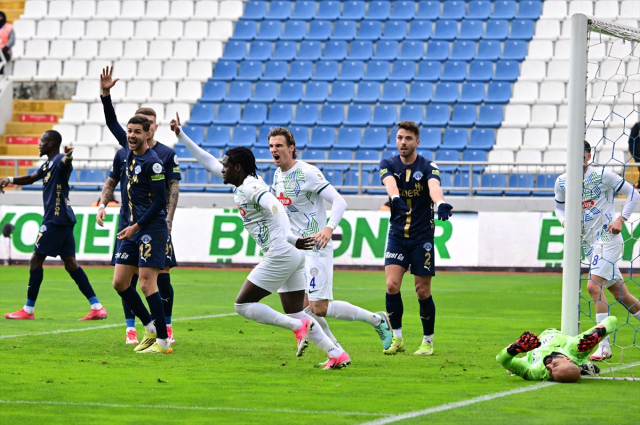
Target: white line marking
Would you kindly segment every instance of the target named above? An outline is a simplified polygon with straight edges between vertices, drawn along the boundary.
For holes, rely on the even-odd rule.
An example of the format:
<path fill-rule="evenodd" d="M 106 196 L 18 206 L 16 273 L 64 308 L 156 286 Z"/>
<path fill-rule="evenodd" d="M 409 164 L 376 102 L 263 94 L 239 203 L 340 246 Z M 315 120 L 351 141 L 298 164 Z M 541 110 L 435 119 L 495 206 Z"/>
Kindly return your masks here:
<path fill-rule="evenodd" d="M 125 327 L 125 325 L 121 323 L 116 324 L 111 324 L 107 325 L 83 328 L 51 331 L 29 334 L 1 335 L 0 334 L 0 339 L 14 338 L 19 337 L 26 337 L 44 335 L 57 334 L 75 332 L 82 332 L 91 330 L 104 329 L 118 327 Z M 234 316 L 238 313 L 227 313 L 225 314 L 207 315 L 173 319 L 173 321 L 179 321 L 198 320 L 212 318 Z"/>
<path fill-rule="evenodd" d="M 193 410 L 214 411 L 228 411 L 251 412 L 268 412 L 289 413 L 312 414 L 326 415 L 328 414 L 335 415 L 358 416 L 382 416 L 386 414 L 382 413 L 358 412 L 322 411 L 301 410 L 279 409 L 236 408 L 191 406 L 152 405 L 131 405 L 108 403 L 93 403 L 89 402 L 85 403 L 73 402 L 37 401 L 13 400 L 0 400 L 0 403 L 9 404 L 53 405 L 72 406 L 110 407 L 134 409 L 140 408 L 159 409 Z"/>

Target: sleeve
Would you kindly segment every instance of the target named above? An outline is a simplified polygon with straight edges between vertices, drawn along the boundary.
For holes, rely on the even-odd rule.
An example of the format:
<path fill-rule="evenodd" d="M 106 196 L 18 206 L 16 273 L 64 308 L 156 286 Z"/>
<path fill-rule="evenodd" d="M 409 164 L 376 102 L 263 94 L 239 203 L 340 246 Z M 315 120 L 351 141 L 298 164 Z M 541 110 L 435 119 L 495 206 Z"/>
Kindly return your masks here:
<path fill-rule="evenodd" d="M 46 163 L 42 165 L 37 169 L 36 174 L 37 174 L 39 179 L 42 179 L 44 176 L 45 170 L 44 166 L 45 168 Z"/>
<path fill-rule="evenodd" d="M 530 375 L 530 364 L 526 361 L 522 359 L 511 356 L 507 351 L 506 347 L 496 356 L 496 360 L 500 365 L 514 374 L 528 380 Z"/>
<path fill-rule="evenodd" d="M 631 214 L 632 214 L 640 200 L 640 194 L 631 184 L 626 181 L 624 181 L 622 186 L 619 192 L 627 197 L 627 199 L 624 205 L 621 213 L 622 217 L 628 220 Z"/>
<path fill-rule="evenodd" d="M 314 167 L 310 169 L 305 170 L 305 189 L 319 194 L 324 190 L 331 185 L 324 177 L 324 176 L 320 170 Z"/>
<path fill-rule="evenodd" d="M 427 168 L 427 181 L 431 179 L 437 179 L 440 183 L 441 181 L 441 176 L 440 171 L 438 165 L 434 162 L 430 162 Z"/>
<path fill-rule="evenodd" d="M 116 182 L 116 186 L 120 179 L 120 172 L 122 161 L 119 152 L 114 156 L 113 162 L 108 176 L 108 178 L 112 179 Z"/>
<path fill-rule="evenodd" d="M 107 126 L 118 142 L 125 150 L 128 149 L 127 140 L 127 135 L 126 131 L 122 128 L 118 121 L 110 96 L 101 96 L 101 100 L 103 104 L 104 111 L 106 124 Z"/>
<path fill-rule="evenodd" d="M 621 190 L 625 182 L 624 178 L 612 172 L 603 169 L 602 176 L 602 183 L 608 187 L 609 187 L 616 193 Z"/>
<path fill-rule="evenodd" d="M 146 176 L 150 178 L 151 182 L 151 191 L 153 195 L 153 201 L 151 205 L 144 214 L 136 223 L 141 227 L 143 227 L 156 218 L 160 212 L 166 209 L 166 190 L 164 168 L 161 161 L 159 159 L 154 164 L 145 164 L 143 170 Z"/>
<path fill-rule="evenodd" d="M 333 229 L 337 227 L 341 220 L 347 207 L 347 204 L 345 200 L 336 190 L 332 185 L 328 185 L 321 193 L 320 196 L 326 201 L 332 203 L 331 216 L 327 224 L 327 226 Z"/>
<path fill-rule="evenodd" d="M 556 216 L 560 222 L 560 224 L 564 222 L 566 218 L 565 211 L 565 203 L 560 203 L 556 201 L 555 206 L 555 210 Z"/>
<path fill-rule="evenodd" d="M 208 170 L 222 179 L 222 164 L 212 155 L 202 149 L 186 135 L 182 127 L 180 127 L 180 134 L 176 137 L 183 143 L 198 162 L 204 166 Z"/>
<path fill-rule="evenodd" d="M 293 235 L 287 214 L 283 206 L 273 194 L 267 189 L 260 192 L 257 196 L 257 203 L 262 207 L 270 211 L 275 219 L 278 223 L 284 237 L 288 243 L 295 246 L 298 236 Z"/>
<path fill-rule="evenodd" d="M 180 170 L 178 165 L 179 161 L 175 152 L 172 148 L 171 153 L 164 164 L 166 172 L 166 176 L 167 180 L 181 180 L 181 175 Z"/>
<path fill-rule="evenodd" d="M 640 160 L 640 140 L 638 136 L 640 135 L 640 121 L 632 127 L 629 138 L 628 142 L 629 146 L 629 151 L 636 159 L 636 161 Z"/>
<path fill-rule="evenodd" d="M 393 176 L 393 170 L 391 164 L 391 162 L 389 158 L 384 158 L 386 159 L 381 160 L 379 167 L 380 171 L 380 180 L 381 184 L 384 179 L 388 176 Z"/>
<path fill-rule="evenodd" d="M 561 181 L 561 177 L 558 177 L 555 182 L 554 188 L 555 200 L 557 204 L 564 204 L 565 202 L 565 192 L 564 181 L 565 180 Z"/>

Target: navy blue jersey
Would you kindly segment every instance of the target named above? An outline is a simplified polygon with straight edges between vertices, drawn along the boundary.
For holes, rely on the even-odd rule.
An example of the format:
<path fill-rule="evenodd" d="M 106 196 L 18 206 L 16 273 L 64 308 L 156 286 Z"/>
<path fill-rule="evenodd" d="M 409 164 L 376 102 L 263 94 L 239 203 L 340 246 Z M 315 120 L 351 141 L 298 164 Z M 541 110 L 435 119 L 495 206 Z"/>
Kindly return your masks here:
<path fill-rule="evenodd" d="M 73 168 L 71 164 L 65 166 L 63 162 L 65 154 L 58 154 L 52 159 L 48 160 L 38 169 L 37 174 L 39 178 L 43 179 L 43 198 L 44 212 L 43 223 L 53 223 L 62 225 L 76 223 L 76 217 L 70 205 L 69 196 L 69 179 Z"/>
<path fill-rule="evenodd" d="M 108 177 L 112 179 L 116 182 L 116 186 L 120 181 L 121 204 L 118 227 L 118 232 L 122 230 L 128 226 L 128 205 L 126 185 L 127 180 L 126 169 L 126 158 L 127 154 L 125 149 L 123 148 L 117 151 L 112 164 Z"/>
<path fill-rule="evenodd" d="M 137 224 L 141 227 L 151 223 L 166 227 L 166 194 L 164 168 L 161 161 L 152 149 L 147 149 L 143 155 L 137 156 L 132 151 L 128 151 L 126 161 L 127 185 L 128 217 L 129 225 Z"/>
<path fill-rule="evenodd" d="M 396 181 L 400 196 L 411 210 L 407 213 L 392 212 L 390 220 L 391 228 L 406 238 L 434 238 L 434 205 L 429 192 L 427 181 L 434 178 L 440 181 L 440 173 L 436 164 L 419 155 L 415 162 L 406 166 L 401 160 L 399 155 L 384 159 L 380 163 L 380 172 L 381 182 L 388 176 L 393 176 Z"/>

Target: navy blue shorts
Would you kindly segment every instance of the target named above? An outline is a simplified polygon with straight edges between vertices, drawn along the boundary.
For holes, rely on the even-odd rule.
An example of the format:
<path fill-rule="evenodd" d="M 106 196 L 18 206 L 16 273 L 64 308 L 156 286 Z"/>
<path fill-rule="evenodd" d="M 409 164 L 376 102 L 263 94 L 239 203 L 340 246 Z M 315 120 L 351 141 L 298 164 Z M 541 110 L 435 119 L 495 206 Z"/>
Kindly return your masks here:
<path fill-rule="evenodd" d="M 118 253 L 120 249 L 121 243 L 122 245 L 122 240 L 116 238 L 114 244 L 114 248 L 111 263 L 112 266 L 115 266 L 117 257 L 118 257 Z"/>
<path fill-rule="evenodd" d="M 435 263 L 434 238 L 426 238 L 408 239 L 390 229 L 385 254 L 385 265 L 398 265 L 408 270 L 410 265 L 410 273 L 414 275 L 425 276 L 435 276 Z"/>
<path fill-rule="evenodd" d="M 141 229 L 130 239 L 121 241 L 118 251 L 115 255 L 117 264 L 133 265 L 139 267 L 152 267 L 160 269 L 164 269 L 166 256 L 165 256 L 167 236 L 168 231 L 165 225 L 164 228 L 149 228 Z"/>
<path fill-rule="evenodd" d="M 73 231 L 75 224 L 65 225 L 59 225 L 51 223 L 42 224 L 33 251 L 46 256 L 54 257 L 58 256 L 63 257 L 75 257 L 76 253 L 76 246 Z"/>
<path fill-rule="evenodd" d="M 165 252 L 165 267 L 168 266 L 171 268 L 177 266 L 177 263 L 175 255 L 174 248 L 171 237 L 171 235 L 168 235 Z"/>

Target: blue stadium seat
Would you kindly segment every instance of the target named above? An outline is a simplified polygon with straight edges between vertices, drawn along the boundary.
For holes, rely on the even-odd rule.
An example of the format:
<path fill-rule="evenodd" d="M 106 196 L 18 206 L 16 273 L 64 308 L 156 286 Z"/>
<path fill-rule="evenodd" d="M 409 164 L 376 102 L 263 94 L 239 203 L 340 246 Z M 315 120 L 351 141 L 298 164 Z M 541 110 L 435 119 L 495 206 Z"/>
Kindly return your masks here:
<path fill-rule="evenodd" d="M 206 143 L 202 145 L 203 150 L 217 158 L 220 158 L 224 155 L 221 155 L 221 148 L 217 147 L 211 146 Z M 186 163 L 186 165 L 181 165 L 181 170 L 186 170 L 196 165 L 197 164 L 191 163 Z"/>
<path fill-rule="evenodd" d="M 444 63 L 444 69 L 441 77 L 441 81 L 456 82 L 461 82 L 465 80 L 467 75 L 467 63 L 463 61 L 451 61 L 451 60 Z"/>
<path fill-rule="evenodd" d="M 219 106 L 217 116 L 212 122 L 216 125 L 235 125 L 239 122 L 241 113 L 241 109 L 239 104 L 223 104 Z M 194 105 L 194 111 L 197 106 L 202 106 L 200 105 Z M 192 118 L 194 116 L 192 110 Z"/>
<path fill-rule="evenodd" d="M 422 142 L 420 146 L 416 151 L 418 155 L 420 155 L 426 159 L 430 160 L 431 162 L 433 159 L 433 155 L 431 150 L 423 149 L 422 146 Z"/>
<path fill-rule="evenodd" d="M 194 126 L 188 125 L 182 128 L 185 132 L 185 134 L 196 144 L 201 146 L 204 142 L 204 127 L 200 126 Z"/>
<path fill-rule="evenodd" d="M 509 188 L 526 189 L 534 189 L 534 175 L 528 174 L 513 174 L 509 176 Z M 533 190 L 505 190 L 505 196 L 530 196 Z"/>
<path fill-rule="evenodd" d="M 238 76 L 236 80 L 252 81 L 254 82 L 259 80 L 262 76 L 262 62 L 256 61 L 249 61 L 245 60 L 245 61 L 240 62 L 240 68 Z"/>
<path fill-rule="evenodd" d="M 397 145 L 396 141 L 398 129 L 395 127 L 390 130 L 390 131 L 387 143 L 385 147 L 386 150 L 397 150 Z M 383 154 L 382 159 L 386 158 L 384 151 Z M 399 152 L 397 152 L 393 155 L 399 155 Z"/>
<path fill-rule="evenodd" d="M 536 179 L 536 189 L 553 189 L 558 175 L 554 174 L 539 174 Z M 533 190 L 533 196 L 554 196 L 554 190 L 549 191 Z"/>
<path fill-rule="evenodd" d="M 411 104 L 413 103 L 418 104 L 425 104 L 430 103 L 433 95 L 433 84 L 429 82 L 415 82 L 410 85 L 408 97 L 406 99 L 406 103 Z"/>
<path fill-rule="evenodd" d="M 461 22 L 460 33 L 456 39 L 460 40 L 479 41 L 483 36 L 484 30 L 482 21 L 470 20 L 465 20 Z"/>
<path fill-rule="evenodd" d="M 504 44 L 504 49 L 501 59 L 506 60 L 523 61 L 527 54 L 527 42 L 523 40 L 507 40 Z"/>
<path fill-rule="evenodd" d="M 466 6 L 464 1 L 453 1 L 449 0 L 443 2 L 443 9 L 440 18 L 443 20 L 461 20 L 465 16 L 466 10 Z"/>
<path fill-rule="evenodd" d="M 70 186 L 70 190 L 76 190 L 76 188 L 72 185 L 78 181 L 77 176 L 77 170 L 72 168 L 69 179 Z M 22 186 L 22 190 L 38 191 L 42 191 L 42 185 L 38 184 L 33 185 L 26 185 Z M 27 175 L 31 175 L 37 172 L 39 168 L 32 168 L 28 170 Z M 97 188 L 94 190 L 98 190 Z M 177 155 L 177 150 L 176 153 Z"/>
<path fill-rule="evenodd" d="M 476 19 L 480 20 L 484 20 L 488 19 L 491 12 L 491 1 L 487 0 L 479 1 L 475 0 L 468 3 L 468 11 L 465 17 L 468 20 Z"/>
<path fill-rule="evenodd" d="M 456 196 L 465 196 L 474 195 L 477 193 L 475 188 L 479 187 L 479 178 L 478 174 L 471 174 L 471 175 L 467 172 L 462 171 L 462 172 L 457 173 L 453 176 L 452 185 L 457 190 L 449 190 L 447 195 Z M 470 194 L 469 188 L 470 184 L 470 178 L 472 181 L 473 190 Z"/>
<path fill-rule="evenodd" d="M 329 151 L 328 160 L 352 161 L 352 152 L 348 150 L 342 150 L 338 145 L 337 141 L 333 150 Z M 325 168 L 325 172 L 332 171 L 340 171 L 345 172 L 350 169 L 350 164 L 327 164 Z M 350 130 L 359 132 L 359 129 L 356 130 L 352 129 L 344 128 L 339 131 L 338 142 L 340 139 L 340 133 Z"/>
<path fill-rule="evenodd" d="M 319 4 L 318 10 L 315 17 L 318 20 L 334 21 L 338 19 L 340 15 L 341 3 L 338 1 L 320 1 Z"/>
<path fill-rule="evenodd" d="M 203 94 L 199 101 L 204 103 L 208 102 L 215 103 L 219 103 L 223 100 L 226 95 L 226 83 L 217 81 L 210 81 L 204 84 Z"/>
<path fill-rule="evenodd" d="M 393 3 L 393 9 L 389 19 L 396 20 L 409 21 L 413 19 L 415 15 L 415 1 L 397 1 Z"/>
<path fill-rule="evenodd" d="M 296 114 L 295 118 L 292 122 L 293 125 L 298 126 L 311 126 L 316 125 L 318 118 L 319 113 L 319 109 L 318 105 L 312 104 L 306 104 L 304 105 L 299 105 L 296 109 Z"/>
<path fill-rule="evenodd" d="M 185 158 L 191 158 L 192 156 L 189 150 L 185 147 L 180 147 L 176 146 L 174 149 L 178 158 L 180 159 Z"/>
<path fill-rule="evenodd" d="M 418 71 L 415 78 L 416 81 L 425 81 L 436 82 L 440 80 L 441 74 L 442 63 L 439 61 L 421 61 L 418 65 Z"/>
<path fill-rule="evenodd" d="M 233 133 L 232 139 L 228 147 L 236 147 L 243 146 L 251 149 L 256 141 L 256 127 L 246 125 L 248 126 L 239 126 L 234 128 Z"/>
<path fill-rule="evenodd" d="M 344 179 L 344 186 L 358 186 L 360 179 L 359 177 L 360 175 L 358 171 L 352 171 L 345 172 Z M 370 186 L 370 175 L 369 171 L 362 170 L 362 186 Z M 351 189 L 341 189 L 339 193 L 348 194 L 358 194 L 358 188 L 353 188 Z M 362 193 L 367 193 L 364 189 Z"/>
<path fill-rule="evenodd" d="M 409 24 L 409 30 L 406 39 L 409 40 L 415 40 L 426 41 L 430 39 L 432 35 L 431 21 L 415 20 Z M 426 3 L 425 1 L 421 3 Z"/>
<path fill-rule="evenodd" d="M 491 19 L 487 21 L 486 26 L 485 33 L 483 38 L 486 40 L 505 40 L 509 35 L 509 22 L 506 20 L 495 19 Z"/>
<path fill-rule="evenodd" d="M 258 61 L 264 61 L 271 58 L 272 48 L 272 43 L 270 42 L 254 41 L 250 43 L 249 54 L 246 58 Z M 279 59 L 278 57 L 274 59 Z"/>
<path fill-rule="evenodd" d="M 438 163 L 445 161 L 459 161 L 459 152 L 455 150 L 445 149 L 439 149 L 435 154 L 435 161 L 437 162 L 439 167 L 442 172 L 449 173 L 454 172 L 458 170 L 458 165 L 442 165 Z"/>
<path fill-rule="evenodd" d="M 373 45 L 371 41 L 361 41 L 355 40 L 350 43 L 350 52 L 347 58 L 349 60 L 358 60 L 367 61 L 371 59 L 373 52 Z"/>
<path fill-rule="evenodd" d="M 502 196 L 503 190 L 506 186 L 506 177 L 504 174 L 486 173 L 482 175 L 481 180 L 482 189 L 489 188 L 499 188 L 499 190 L 479 190 L 477 195 L 484 196 Z"/>
<path fill-rule="evenodd" d="M 386 81 L 389 77 L 390 61 L 372 61 L 368 61 L 366 73 L 363 78 L 363 80 L 368 81 Z"/>
<path fill-rule="evenodd" d="M 229 40 L 238 41 L 251 41 L 256 38 L 257 32 L 257 25 L 256 21 L 239 21 L 235 23 L 233 35 Z"/>
<path fill-rule="evenodd" d="M 488 151 L 492 150 L 495 143 L 495 130 L 479 129 L 472 129 L 471 136 L 469 146 L 470 149 Z"/>
<path fill-rule="evenodd" d="M 505 81 L 514 82 L 518 79 L 519 75 L 519 63 L 516 61 L 504 61 L 502 60 L 497 62 L 496 67 L 495 75 L 493 79 L 499 81 Z"/>
<path fill-rule="evenodd" d="M 479 115 L 476 123 L 476 127 L 483 127 L 498 128 L 502 124 L 503 118 L 503 106 L 484 105 L 480 107 Z"/>
<path fill-rule="evenodd" d="M 232 192 L 232 188 L 228 185 L 223 186 L 225 187 L 211 187 L 205 188 L 206 193 L 207 192 L 216 193 L 228 193 Z M 215 184 L 222 185 L 224 184 L 223 180 L 219 177 L 215 175 L 211 175 L 211 184 Z"/>
<path fill-rule="evenodd" d="M 487 162 L 487 152 L 482 150 L 467 149 L 463 152 L 462 157 L 462 161 L 475 162 Z M 479 173 L 484 171 L 485 167 L 484 165 L 473 165 L 473 173 Z M 469 172 L 468 166 L 461 166 L 465 171 Z"/>
<path fill-rule="evenodd" d="M 408 82 L 412 81 L 415 77 L 415 72 L 416 66 L 415 62 L 411 61 L 394 61 L 392 71 L 389 77 L 389 81 L 399 81 Z"/>
<path fill-rule="evenodd" d="M 180 188 L 181 191 L 190 192 L 202 192 L 205 190 L 203 186 L 188 186 L 183 184 L 193 184 L 203 185 L 209 183 L 209 172 L 203 167 L 194 167 L 186 170 L 185 169 L 183 183 Z"/>
<path fill-rule="evenodd" d="M 239 122 L 240 125 L 262 125 L 266 121 L 267 115 L 267 108 L 265 104 L 249 104 L 245 105 L 243 113 L 242 118 Z"/>
<path fill-rule="evenodd" d="M 190 125 L 195 125 L 204 126 L 211 125 L 215 115 L 215 105 L 209 104 L 194 104 L 191 114 L 191 117 L 187 124 Z"/>
<path fill-rule="evenodd" d="M 384 60 L 393 61 L 397 58 L 398 54 L 398 41 L 380 41 L 376 43 L 375 49 L 375 53 L 373 57 L 374 60 Z"/>
<path fill-rule="evenodd" d="M 384 33 L 380 40 L 391 40 L 400 41 L 404 40 L 407 36 L 407 27 L 406 22 L 402 21 L 390 21 L 385 24 Z"/>
<path fill-rule="evenodd" d="M 542 1 L 520 1 L 516 18 L 521 19 L 525 19 L 538 20 L 542 12 Z"/>
<path fill-rule="evenodd" d="M 474 125 L 476 118 L 476 106 L 470 105 L 455 105 L 453 109 L 452 116 L 449 125 L 453 127 L 471 127 Z"/>
<path fill-rule="evenodd" d="M 296 149 L 305 149 L 309 142 L 309 128 L 302 126 L 296 126 L 289 129 L 293 134 L 296 141 Z"/>
<path fill-rule="evenodd" d="M 269 5 L 269 11 L 266 16 L 266 19 L 271 20 L 275 20 L 284 21 L 290 18 L 291 14 L 291 2 L 287 1 L 271 1 Z"/>
<path fill-rule="evenodd" d="M 465 129 L 454 129 L 450 128 L 445 130 L 442 145 L 442 149 L 450 149 L 460 151 L 466 149 L 468 142 L 468 131 Z"/>
<path fill-rule="evenodd" d="M 358 84 L 356 97 L 354 99 L 354 103 L 360 103 L 373 104 L 377 102 L 379 98 L 380 94 L 380 83 L 374 82 L 362 82 Z"/>
<path fill-rule="evenodd" d="M 401 60 L 409 60 L 416 61 L 421 60 L 424 56 L 424 49 L 422 41 L 413 41 L 405 40 L 402 44 L 400 48 L 400 55 L 397 57 Z M 447 57 L 448 55 L 448 43 L 443 43 L 447 45 Z"/>
<path fill-rule="evenodd" d="M 289 73 L 287 80 L 294 81 L 308 81 L 312 78 L 313 74 L 313 63 L 310 61 L 300 61 L 296 60 L 291 63 Z"/>
<path fill-rule="evenodd" d="M 317 124 L 321 126 L 340 126 L 345 119 L 344 114 L 344 108 L 340 105 L 322 105 L 320 115 Z"/>
<path fill-rule="evenodd" d="M 414 121 L 419 127 L 424 119 L 424 108 L 420 105 L 402 105 L 400 111 L 399 122 L 404 121 Z"/>
<path fill-rule="evenodd" d="M 325 177 L 327 181 L 328 182 L 333 186 L 342 186 L 344 176 L 342 171 L 337 171 L 331 170 L 325 172 Z M 341 194 L 342 190 L 343 189 L 337 189 Z"/>
<path fill-rule="evenodd" d="M 334 61 L 318 61 L 316 65 L 315 75 L 313 77 L 314 80 L 329 81 L 335 81 L 338 77 L 338 63 Z"/>
<path fill-rule="evenodd" d="M 329 94 L 329 90 L 328 83 L 323 81 L 317 82 L 310 82 L 306 84 L 306 89 L 305 94 L 302 99 L 302 103 L 322 103 L 326 102 Z"/>
<path fill-rule="evenodd" d="M 493 77 L 493 62 L 488 61 L 475 60 L 470 63 L 469 71 L 467 81 L 475 81 L 486 82 L 490 81 Z"/>
<path fill-rule="evenodd" d="M 252 151 L 256 160 L 271 160 L 272 162 L 273 158 L 268 148 L 256 148 Z M 256 165 L 259 171 L 264 173 L 269 171 L 271 164 L 269 163 L 262 163 L 256 161 Z"/>
<path fill-rule="evenodd" d="M 325 42 L 325 47 L 324 54 L 322 58 L 323 60 L 336 61 L 341 61 L 345 59 L 347 54 L 347 41 L 332 41 Z"/>
<path fill-rule="evenodd" d="M 357 34 L 357 27 L 355 21 L 339 21 L 334 23 L 334 32 L 332 38 L 334 40 L 339 40 L 350 41 L 355 39 Z"/>
<path fill-rule="evenodd" d="M 334 149 L 354 150 L 358 149 L 361 143 L 361 130 L 358 128 L 352 128 L 344 127 L 339 130 L 337 140 L 334 146 Z M 330 155 L 329 159 L 332 159 Z"/>
<path fill-rule="evenodd" d="M 251 96 L 252 86 L 250 82 L 235 81 L 230 84 L 229 92 L 225 98 L 225 102 L 240 103 L 246 103 Z"/>
<path fill-rule="evenodd" d="M 371 127 L 365 128 L 364 137 L 361 144 L 361 149 L 381 150 L 385 147 L 387 140 L 387 129 Z M 356 153 L 356 159 L 358 159 L 358 153 Z"/>
<path fill-rule="evenodd" d="M 364 61 L 347 61 L 343 62 L 341 72 L 337 80 L 354 81 L 359 81 L 363 79 L 364 73 Z"/>
<path fill-rule="evenodd" d="M 77 171 L 77 177 L 79 182 L 94 183 L 103 183 L 105 179 L 104 174 L 104 170 L 100 169 L 84 169 Z M 100 190 L 101 186 L 84 186 L 82 187 L 76 185 L 75 190 L 92 191 Z"/>
<path fill-rule="evenodd" d="M 322 54 L 322 43 L 315 41 L 305 41 L 300 44 L 299 52 L 297 56 L 298 59 L 305 60 L 314 61 L 319 60 Z"/>
<path fill-rule="evenodd" d="M 273 82 L 258 82 L 255 88 L 255 92 L 252 98 L 253 102 L 263 103 L 267 103 L 269 104 L 274 102 L 277 95 L 277 91 L 278 85 Z"/>
<path fill-rule="evenodd" d="M 513 21 L 511 27 L 510 40 L 524 40 L 528 41 L 532 39 L 535 31 L 535 26 L 533 20 L 522 20 L 518 19 Z"/>
<path fill-rule="evenodd" d="M 264 181 L 268 186 L 272 186 L 273 184 L 275 166 L 274 165 L 272 169 L 271 167 L 267 170 L 258 173 L 259 177 L 260 175 Z"/>
<path fill-rule="evenodd" d="M 436 0 L 432 1 L 422 1 L 418 3 L 418 11 L 415 19 L 434 20 L 439 19 L 440 15 L 440 1 Z"/>
<path fill-rule="evenodd" d="M 485 85 L 481 83 L 464 83 L 462 87 L 460 99 L 457 101 L 460 103 L 475 104 L 479 104 L 483 102 L 485 97 Z"/>
<path fill-rule="evenodd" d="M 426 115 L 422 125 L 426 127 L 443 127 L 447 125 L 449 121 L 450 110 L 448 105 L 428 105 L 426 108 Z"/>
<path fill-rule="evenodd" d="M 326 161 L 326 150 L 318 150 L 310 148 L 302 152 L 301 151 L 301 156 L 304 161 L 311 162 L 311 164 L 317 167 L 318 169 L 323 170 L 326 165 L 315 161 Z"/>
<path fill-rule="evenodd" d="M 363 40 L 376 41 L 381 38 L 382 34 L 382 23 L 379 21 L 366 21 L 360 23 L 358 35 L 356 38 L 358 40 Z"/>
<path fill-rule="evenodd" d="M 397 122 L 397 107 L 394 105 L 378 105 L 374 107 L 373 118 L 370 123 L 371 126 L 378 126 L 387 127 L 394 126 Z"/>
<path fill-rule="evenodd" d="M 323 41 L 328 40 L 331 36 L 331 32 L 332 28 L 331 26 L 331 22 L 323 21 L 311 21 L 309 28 L 309 32 L 305 38 L 306 40 Z"/>
<path fill-rule="evenodd" d="M 351 103 L 355 95 L 355 83 L 347 81 L 342 82 L 336 82 L 332 84 L 331 94 L 328 99 L 328 103 Z"/>
<path fill-rule="evenodd" d="M 307 21 L 311 20 L 315 17 L 316 5 L 316 1 L 294 1 L 294 9 L 293 14 L 291 18 L 294 19 Z"/>
<path fill-rule="evenodd" d="M 271 60 L 266 62 L 265 63 L 265 68 L 264 73 L 261 79 L 263 81 L 275 81 L 280 82 L 287 78 L 287 62 L 283 61 Z"/>
<path fill-rule="evenodd" d="M 439 149 L 441 145 L 441 139 L 442 137 L 440 128 L 423 128 L 420 135 L 421 142 L 419 148 L 422 151 L 429 151 L 429 159 L 431 158 L 430 151 L 435 151 Z M 425 156 L 425 154 L 422 155 Z"/>
<path fill-rule="evenodd" d="M 437 85 L 436 84 L 435 93 L 432 99 L 432 103 L 439 103 L 452 104 L 457 102 L 459 95 L 459 89 L 458 84 L 452 83 L 441 83 Z"/>
<path fill-rule="evenodd" d="M 510 20 L 514 18 L 516 13 L 516 1 L 495 1 L 494 4 L 494 8 L 493 12 L 491 16 L 494 19 Z"/>
<path fill-rule="evenodd" d="M 302 83 L 298 82 L 287 82 L 280 85 L 280 93 L 276 100 L 277 102 L 284 103 L 298 103 L 302 97 L 303 88 Z"/>
<path fill-rule="evenodd" d="M 450 58 L 451 60 L 462 61 L 470 61 L 474 59 L 475 55 L 475 43 L 470 41 L 458 41 L 453 44 L 452 52 Z"/>
<path fill-rule="evenodd" d="M 427 52 L 425 57 L 427 60 L 438 61 L 443 61 L 448 59 L 450 52 L 450 47 L 448 42 L 436 41 L 432 41 L 427 43 Z M 420 44 L 420 49 L 422 49 L 422 44 Z M 402 46 L 404 47 L 405 42 Z"/>
<path fill-rule="evenodd" d="M 360 161 L 375 161 L 380 162 L 380 155 L 378 151 L 363 149 L 358 149 L 355 154 L 355 160 Z M 379 164 L 363 164 L 361 169 L 365 172 L 374 172 L 379 170 Z M 358 169 L 354 165 L 354 169 Z M 379 128 L 374 130 L 380 130 Z"/>
<path fill-rule="evenodd" d="M 268 149 L 268 136 L 269 132 L 276 126 L 270 125 L 264 125 L 266 126 L 261 126 L 259 130 L 258 139 L 256 142 L 255 147 L 258 148 L 264 149 Z"/>
<path fill-rule="evenodd" d="M 314 127 L 312 130 L 312 134 L 308 146 L 309 149 L 322 150 L 327 150 L 331 149 L 335 141 L 335 133 L 334 128 L 320 127 Z M 305 152 L 305 158 L 307 156 Z"/>
<path fill-rule="evenodd" d="M 388 82 L 383 85 L 382 97 L 380 99 L 380 103 L 385 103 L 398 104 L 403 103 L 406 97 L 406 91 L 407 85 L 403 82 L 400 83 L 396 82 Z"/>
<path fill-rule="evenodd" d="M 221 60 L 216 63 L 214 69 L 214 73 L 210 80 L 231 81 L 236 77 L 237 73 L 237 61 L 227 61 Z"/>
<path fill-rule="evenodd" d="M 230 126 L 212 126 L 208 128 L 207 133 L 206 141 L 203 145 L 211 148 L 215 148 L 219 149 L 224 148 L 230 143 L 231 137 Z"/>
<path fill-rule="evenodd" d="M 245 3 L 245 8 L 243 16 L 239 19 L 246 20 L 261 20 L 265 18 L 267 10 L 267 2 L 263 1 L 253 1 Z"/>
<path fill-rule="evenodd" d="M 484 40 L 479 42 L 478 47 L 476 58 L 478 60 L 490 61 L 494 61 L 500 58 L 501 54 L 501 43 L 497 41 L 490 41 Z"/>
<path fill-rule="evenodd" d="M 393 156 L 398 156 L 399 152 L 397 151 L 395 146 L 395 142 L 394 141 L 393 147 L 385 150 L 382 152 L 381 159 L 384 159 L 389 158 Z M 395 134 L 396 133 L 392 134 L 392 137 L 395 141 Z"/>
<path fill-rule="evenodd" d="M 306 22 L 301 20 L 290 20 L 284 23 L 284 31 L 280 38 L 281 40 L 296 41 L 301 41 L 305 38 L 306 34 Z"/>
<path fill-rule="evenodd" d="M 511 84 L 502 82 L 494 82 L 489 84 L 488 89 L 487 95 L 485 99 L 485 103 L 494 104 L 507 104 L 511 98 Z"/>
<path fill-rule="evenodd" d="M 268 125 L 285 126 L 290 124 L 293 118 L 293 110 L 292 105 L 288 104 L 275 104 L 270 106 L 268 119 L 264 123 Z"/>
<path fill-rule="evenodd" d="M 391 6 L 390 2 L 386 1 L 375 1 L 369 3 L 368 11 L 365 17 L 366 20 L 385 20 L 389 19 L 391 10 Z"/>
<path fill-rule="evenodd" d="M 457 21 L 449 20 L 437 20 L 436 23 L 434 32 L 432 36 L 432 40 L 438 40 L 451 41 L 455 40 L 458 34 L 458 25 Z"/>
<path fill-rule="evenodd" d="M 340 17 L 341 20 L 350 20 L 359 21 L 364 18 L 365 10 L 366 5 L 364 1 L 351 1 L 347 2 L 344 2 L 343 9 L 342 13 Z"/>
<path fill-rule="evenodd" d="M 261 23 L 260 28 L 255 40 L 268 41 L 276 41 L 280 39 L 281 35 L 281 23 L 276 21 L 266 21 Z"/>
<path fill-rule="evenodd" d="M 228 60 L 236 61 L 245 59 L 246 55 L 247 43 L 244 41 L 230 41 L 225 44 L 222 60 L 225 61 L 230 61 Z"/>
<path fill-rule="evenodd" d="M 368 125 L 371 119 L 371 111 L 369 105 L 350 105 L 348 108 L 348 113 L 347 118 L 344 122 L 344 126 L 349 126 L 364 127 Z M 374 125 L 372 121 L 370 125 Z"/>

